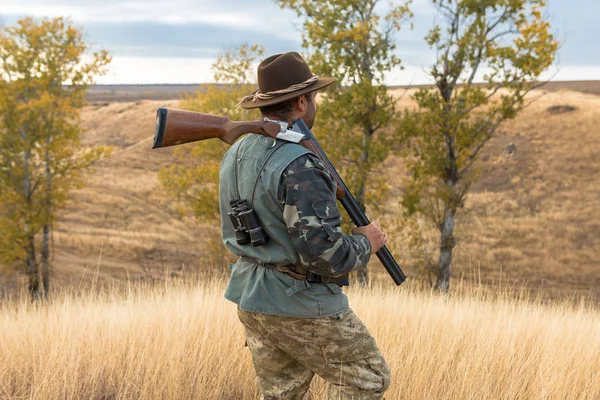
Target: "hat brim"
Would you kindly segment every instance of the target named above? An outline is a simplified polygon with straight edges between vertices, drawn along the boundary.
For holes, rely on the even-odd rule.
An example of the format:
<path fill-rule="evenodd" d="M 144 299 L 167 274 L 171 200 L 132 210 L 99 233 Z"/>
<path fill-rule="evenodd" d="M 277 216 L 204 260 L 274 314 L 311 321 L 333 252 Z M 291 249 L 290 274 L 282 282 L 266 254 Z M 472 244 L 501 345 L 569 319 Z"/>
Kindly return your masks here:
<path fill-rule="evenodd" d="M 318 90 L 330 85 L 335 82 L 335 78 L 329 77 L 321 77 L 313 84 L 305 88 L 292 92 L 281 95 L 271 99 L 258 99 L 254 100 L 250 99 L 241 102 L 240 106 L 245 109 L 252 109 L 265 106 L 269 106 L 277 104 L 291 99 L 313 91 Z M 251 93 L 252 95 L 258 91 L 255 91 Z"/>

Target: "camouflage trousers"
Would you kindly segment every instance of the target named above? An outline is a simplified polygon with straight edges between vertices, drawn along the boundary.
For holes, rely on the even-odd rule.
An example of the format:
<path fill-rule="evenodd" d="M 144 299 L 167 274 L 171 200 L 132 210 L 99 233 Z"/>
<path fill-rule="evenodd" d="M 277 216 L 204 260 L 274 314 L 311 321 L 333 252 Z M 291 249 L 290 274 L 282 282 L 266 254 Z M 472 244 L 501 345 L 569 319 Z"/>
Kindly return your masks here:
<path fill-rule="evenodd" d="M 251 352 L 254 366 L 264 400 L 284 399 L 301 400 L 309 388 L 312 379 L 316 373 L 328 382 L 328 398 L 349 400 L 380 399 L 390 384 L 390 370 L 374 340 L 361 320 L 349 309 L 337 315 L 321 318 L 296 318 L 250 312 L 238 309 L 238 315 L 245 328 L 247 343 Z"/>

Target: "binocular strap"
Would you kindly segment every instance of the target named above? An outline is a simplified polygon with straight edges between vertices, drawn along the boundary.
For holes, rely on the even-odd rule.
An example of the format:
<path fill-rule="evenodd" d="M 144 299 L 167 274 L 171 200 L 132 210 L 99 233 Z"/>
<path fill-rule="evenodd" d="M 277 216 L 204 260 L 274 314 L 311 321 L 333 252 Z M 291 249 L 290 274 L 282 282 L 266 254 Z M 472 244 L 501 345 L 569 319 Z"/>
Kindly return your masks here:
<path fill-rule="evenodd" d="M 251 198 L 249 207 L 252 208 L 256 190 L 257 185 L 261 175 L 268 162 L 271 158 L 277 151 L 289 142 L 284 142 L 279 144 L 278 144 L 266 158 L 259 170 L 257 177 L 253 186 L 252 196 Z M 234 176 L 234 180 L 237 193 L 237 198 L 241 200 L 238 183 L 238 153 L 240 146 L 241 148 L 242 143 L 240 143 L 237 148 L 235 154 Z M 241 140 L 246 140 L 246 136 L 245 138 Z"/>

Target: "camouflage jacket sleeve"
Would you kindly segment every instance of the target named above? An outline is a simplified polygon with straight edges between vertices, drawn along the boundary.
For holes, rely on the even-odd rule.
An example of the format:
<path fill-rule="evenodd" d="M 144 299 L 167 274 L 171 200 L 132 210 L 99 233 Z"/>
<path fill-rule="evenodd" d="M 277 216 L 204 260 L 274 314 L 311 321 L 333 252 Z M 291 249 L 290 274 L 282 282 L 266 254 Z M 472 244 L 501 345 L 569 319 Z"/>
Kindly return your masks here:
<path fill-rule="evenodd" d="M 342 216 L 337 204 L 335 191 L 336 183 L 320 159 L 312 154 L 306 154 L 293 161 L 286 169 L 283 174 L 279 191 L 279 200 L 284 207 L 283 215 L 289 234 L 299 254 L 302 265 L 309 270 L 319 275 L 336 277 L 348 273 L 357 267 L 365 264 L 369 261 L 371 248 L 368 238 L 361 234 L 345 236 L 341 228 Z"/>

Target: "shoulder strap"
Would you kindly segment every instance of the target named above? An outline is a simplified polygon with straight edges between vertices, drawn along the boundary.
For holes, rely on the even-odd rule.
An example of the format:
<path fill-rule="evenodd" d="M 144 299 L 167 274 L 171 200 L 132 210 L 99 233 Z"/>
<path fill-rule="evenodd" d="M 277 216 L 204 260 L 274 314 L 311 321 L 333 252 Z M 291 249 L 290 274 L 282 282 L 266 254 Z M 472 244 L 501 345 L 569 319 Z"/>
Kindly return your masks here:
<path fill-rule="evenodd" d="M 258 172 L 257 177 L 253 186 L 252 196 L 251 199 L 250 203 L 250 207 L 253 207 L 253 204 L 256 190 L 258 182 L 262 173 L 268 162 L 276 152 L 287 144 L 289 144 L 287 142 L 283 142 L 283 143 L 278 144 L 274 149 L 266 158 Z M 239 188 L 238 190 L 238 198 L 239 196 Z M 236 181 L 236 187 L 237 185 L 237 179 Z M 237 174 L 237 170 L 236 168 L 236 172 Z"/>
<path fill-rule="evenodd" d="M 237 199 L 240 199 L 239 187 L 238 182 L 238 153 L 242 143 L 249 136 L 245 136 L 245 137 L 241 139 L 237 145 L 236 152 L 235 150 L 234 157 L 234 183 L 236 190 L 237 195 Z"/>

